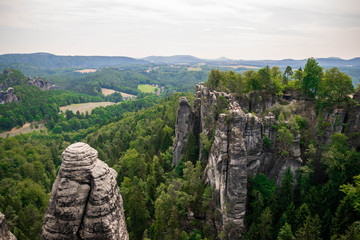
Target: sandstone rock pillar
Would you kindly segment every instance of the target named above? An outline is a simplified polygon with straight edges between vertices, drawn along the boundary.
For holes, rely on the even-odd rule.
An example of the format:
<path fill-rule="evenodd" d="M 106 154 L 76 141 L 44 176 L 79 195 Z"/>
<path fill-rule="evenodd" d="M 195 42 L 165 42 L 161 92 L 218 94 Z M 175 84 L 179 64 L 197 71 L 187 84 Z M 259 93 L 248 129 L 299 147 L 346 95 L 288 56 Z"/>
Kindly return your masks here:
<path fill-rule="evenodd" d="M 81 142 L 73 144 L 66 148 L 62 155 L 62 163 L 58 174 L 52 188 L 51 198 L 44 219 L 44 223 L 41 238 L 46 240 L 57 239 L 108 239 L 127 240 L 129 237 L 126 229 L 122 198 L 118 190 L 116 179 L 117 173 L 105 163 L 98 159 L 98 154 L 96 150 L 92 148 L 87 144 Z"/>

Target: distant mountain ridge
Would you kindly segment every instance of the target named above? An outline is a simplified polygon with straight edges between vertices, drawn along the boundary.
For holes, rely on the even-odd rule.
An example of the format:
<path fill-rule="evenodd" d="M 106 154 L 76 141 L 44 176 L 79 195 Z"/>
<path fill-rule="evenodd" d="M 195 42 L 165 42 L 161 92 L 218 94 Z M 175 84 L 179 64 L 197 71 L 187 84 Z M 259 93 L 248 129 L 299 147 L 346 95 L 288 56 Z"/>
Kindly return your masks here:
<path fill-rule="evenodd" d="M 204 63 L 211 66 L 234 65 L 240 65 L 262 67 L 267 65 L 272 66 L 278 66 L 282 68 L 289 66 L 294 68 L 303 67 L 308 59 L 303 59 L 297 60 L 293 59 L 271 60 L 234 60 L 223 57 L 216 59 L 204 59 L 189 55 L 159 56 L 150 56 L 143 58 L 134 58 L 123 56 L 63 56 L 40 52 L 41 53 L 19 54 L 6 54 L 0 55 L 0 64 L 8 66 L 23 64 L 30 65 L 42 68 L 90 68 L 116 66 L 144 65 L 147 64 L 163 64 L 186 65 L 194 65 Z M 335 57 L 331 57 L 327 58 L 315 58 L 322 67 L 360 67 L 360 57 L 347 60 Z"/>
<path fill-rule="evenodd" d="M 223 57 L 216 59 L 205 59 L 199 58 L 189 55 L 176 55 L 172 56 L 150 56 L 141 59 L 157 64 L 194 64 L 205 63 L 209 65 L 221 65 L 225 64 L 230 65 L 245 65 L 252 66 L 263 67 L 267 65 L 272 66 L 287 67 L 285 66 L 299 67 L 303 67 L 308 59 L 303 59 L 297 60 L 293 59 L 271 60 L 234 60 Z M 328 58 L 316 58 L 319 64 L 324 67 L 339 67 L 356 66 L 360 67 L 360 57 L 347 60 L 335 57 L 330 57 Z"/>

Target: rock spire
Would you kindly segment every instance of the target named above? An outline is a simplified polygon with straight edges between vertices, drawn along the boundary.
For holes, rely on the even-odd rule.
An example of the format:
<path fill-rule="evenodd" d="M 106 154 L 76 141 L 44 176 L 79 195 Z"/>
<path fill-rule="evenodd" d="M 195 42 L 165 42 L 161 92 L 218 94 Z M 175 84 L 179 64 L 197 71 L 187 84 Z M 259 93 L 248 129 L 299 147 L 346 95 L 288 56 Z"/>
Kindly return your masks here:
<path fill-rule="evenodd" d="M 41 238 L 46 240 L 57 239 L 112 239 L 127 240 L 129 237 L 126 229 L 122 198 L 118 190 L 116 179 L 117 173 L 105 163 L 98 159 L 98 152 L 85 143 L 79 142 L 73 144 L 66 148 L 62 155 L 62 164 L 52 188 L 51 198 L 44 219 L 43 229 Z"/>

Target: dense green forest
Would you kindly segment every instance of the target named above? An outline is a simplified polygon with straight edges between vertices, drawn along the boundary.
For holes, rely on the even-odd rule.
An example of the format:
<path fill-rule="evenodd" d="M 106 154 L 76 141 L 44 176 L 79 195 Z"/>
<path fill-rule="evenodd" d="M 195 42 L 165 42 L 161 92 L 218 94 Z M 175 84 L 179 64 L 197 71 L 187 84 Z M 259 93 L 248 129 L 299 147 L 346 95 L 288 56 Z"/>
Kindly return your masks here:
<path fill-rule="evenodd" d="M 25 65 L 23 67 L 16 65 L 9 65 L 13 68 L 20 68 L 25 75 L 36 76 L 40 76 L 50 81 L 61 89 L 66 90 L 70 90 L 95 96 L 101 96 L 101 88 L 107 88 L 135 95 L 140 93 L 136 87 L 140 84 L 156 84 L 164 88 L 163 95 L 169 95 L 175 91 L 182 92 L 193 91 L 194 85 L 200 82 L 206 82 L 208 73 L 212 69 L 209 67 L 204 67 L 198 71 L 189 71 L 187 66 L 175 66 L 146 64 L 148 65 L 121 66 L 117 67 L 104 67 L 98 66 L 96 72 L 84 74 L 77 72 L 80 68 L 57 68 L 51 69 Z"/>
<path fill-rule="evenodd" d="M 157 67 L 145 66 L 129 68 L 122 68 L 110 67 L 101 69 L 94 73 L 83 74 L 77 73 L 69 73 L 65 79 L 62 75 L 47 76 L 52 82 L 62 88 L 92 95 L 99 95 L 101 88 L 107 88 L 131 94 L 137 95 L 139 93 L 137 86 L 141 84 L 156 84 L 164 88 L 163 95 L 168 95 L 174 92 L 174 91 L 181 92 L 193 91 L 194 85 L 200 82 L 205 82 L 207 78 L 207 74 L 210 69 L 206 68 L 200 71 L 188 71 L 187 67 L 161 66 Z"/>
<path fill-rule="evenodd" d="M 31 118 L 47 119 L 49 133 L 36 132 L 7 138 L 0 138 L 0 212 L 4 213 L 12 231 L 18 239 L 39 239 L 43 218 L 50 196 L 51 187 L 61 163 L 61 153 L 70 144 L 77 141 L 84 141 L 97 150 L 101 159 L 118 172 L 117 181 L 123 198 L 127 226 L 131 239 L 226 239 L 226 234 L 217 232 L 207 219 L 219 217 L 215 209 L 210 186 L 205 185 L 204 172 L 205 163 L 198 160 L 198 149 L 194 148 L 196 139 L 190 136 L 185 148 L 185 157 L 179 165 L 172 166 L 172 149 L 179 96 L 186 96 L 191 104 L 194 94 L 175 93 L 161 99 L 153 95 L 140 95 L 139 99 L 107 107 L 94 109 L 92 113 L 86 114 L 67 112 L 63 115 L 58 115 L 58 106 L 81 101 L 81 95 L 86 101 L 103 100 L 100 96 L 93 96 L 60 90 L 44 92 L 35 87 L 18 85 L 13 88 L 25 102 L 0 105 L 0 114 L 9 116 L 4 126 L 9 127 L 10 117 L 30 122 Z M 279 132 L 285 143 L 297 131 L 304 137 L 302 144 L 305 153 L 304 164 L 295 175 L 287 171 L 279 186 L 262 174 L 249 178 L 245 239 L 360 239 L 360 154 L 351 144 L 351 137 L 338 132 L 332 136 L 330 144 L 318 146 L 318 140 L 308 133 L 307 120 L 299 116 L 292 118 L 284 106 L 274 112 L 278 121 Z M 348 96 L 355 91 L 350 77 L 335 68 L 324 71 L 314 59 L 309 59 L 303 69 L 293 71 L 290 66 L 282 73 L 278 67 L 265 67 L 240 73 L 211 70 L 206 84 L 209 88 L 233 93 L 237 97 L 253 91 L 268 92 L 280 96 L 289 92 L 298 92 L 305 101 L 314 102 L 318 116 L 334 107 L 348 108 L 357 104 Z M 202 80 L 202 73 L 173 70 L 145 73 L 130 72 L 112 68 L 106 69 L 87 77 L 88 83 L 81 85 L 79 80 L 78 87 L 91 85 L 116 89 L 117 82 L 134 80 L 135 84 L 127 82 L 129 89 L 139 83 L 163 83 L 169 80 L 167 88 L 188 90 Z M 26 102 L 27 95 L 32 93 L 36 100 Z M 322 122 L 318 129 L 325 131 L 326 123 Z M 102 83 L 102 77 L 115 80 Z M 188 79 L 185 83 L 176 79 Z M 211 140 L 206 143 L 210 149 Z M 160 79 L 155 82 L 150 79 Z M 215 110 L 222 112 L 223 108 Z"/>
<path fill-rule="evenodd" d="M 36 121 L 57 122 L 59 118 L 59 107 L 61 106 L 68 105 L 73 103 L 98 102 L 106 100 L 106 97 L 102 96 L 94 96 L 78 93 L 72 91 L 58 90 L 43 91 L 36 86 L 26 85 L 27 77 L 17 70 L 10 69 L 2 74 L 0 74 L 0 84 L 4 84 L 8 87 L 13 87 L 16 95 L 19 100 L 19 102 L 8 103 L 0 105 L 0 131 L 10 130 L 12 128 L 16 126 L 22 126 L 24 123 Z M 109 96 L 108 99 L 111 100 L 113 96 Z"/>

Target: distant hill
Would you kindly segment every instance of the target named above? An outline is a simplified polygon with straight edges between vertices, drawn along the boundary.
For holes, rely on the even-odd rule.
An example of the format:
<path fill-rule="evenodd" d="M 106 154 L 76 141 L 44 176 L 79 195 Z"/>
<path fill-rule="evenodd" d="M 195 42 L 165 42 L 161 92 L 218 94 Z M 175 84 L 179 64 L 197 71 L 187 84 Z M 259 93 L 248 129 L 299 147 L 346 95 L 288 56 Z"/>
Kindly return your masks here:
<path fill-rule="evenodd" d="M 118 56 L 114 57 L 108 56 L 60 56 L 47 53 L 34 53 L 30 54 L 8 54 L 0 55 L 0 64 L 4 65 L 13 66 L 26 64 L 41 68 L 53 69 L 56 68 L 92 68 L 96 67 L 117 66 L 125 66 L 141 64 L 148 63 L 143 60 L 136 59 L 128 57 Z"/>
<path fill-rule="evenodd" d="M 204 62 L 207 62 L 207 60 L 202 59 L 189 55 L 175 55 L 173 56 L 150 56 L 143 58 L 143 60 L 154 63 L 159 64 L 188 64 L 186 65 L 192 64 L 196 64 Z"/>
<path fill-rule="evenodd" d="M 176 55 L 172 56 L 150 56 L 141 59 L 143 60 L 157 64 L 176 64 L 191 65 L 201 63 L 205 63 L 209 65 L 221 65 L 225 64 L 229 65 L 245 65 L 252 66 L 263 67 L 267 65 L 272 66 L 278 66 L 281 68 L 285 68 L 286 66 L 290 66 L 294 68 L 303 67 L 308 59 L 303 59 L 297 60 L 293 59 L 271 60 L 234 60 L 223 57 L 216 59 L 205 59 L 199 58 L 189 55 Z M 360 67 L 360 58 L 355 58 L 347 60 L 333 57 L 327 58 L 317 58 L 319 65 L 325 67 Z"/>

